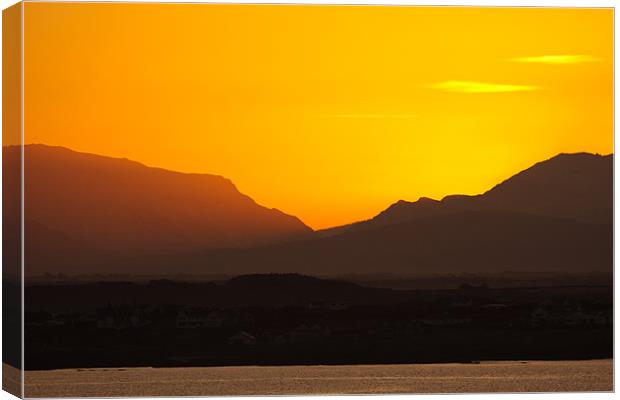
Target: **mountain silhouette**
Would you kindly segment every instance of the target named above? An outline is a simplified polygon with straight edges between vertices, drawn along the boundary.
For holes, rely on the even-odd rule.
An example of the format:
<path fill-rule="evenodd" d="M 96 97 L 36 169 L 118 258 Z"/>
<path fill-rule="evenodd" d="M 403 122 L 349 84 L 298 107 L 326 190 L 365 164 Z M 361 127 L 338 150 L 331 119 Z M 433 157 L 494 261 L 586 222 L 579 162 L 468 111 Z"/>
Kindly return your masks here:
<path fill-rule="evenodd" d="M 406 222 L 436 215 L 469 211 L 507 211 L 551 217 L 572 219 L 583 222 L 604 223 L 611 223 L 613 216 L 613 155 L 604 156 L 585 153 L 575 154 L 560 154 L 548 160 L 540 162 L 502 182 L 483 194 L 474 196 L 460 195 L 451 195 L 438 200 L 423 197 L 414 202 L 400 200 L 370 220 L 330 229 L 318 233 L 322 236 L 329 236 L 347 231 L 364 230 L 387 225 Z"/>
<path fill-rule="evenodd" d="M 471 211 L 467 212 L 440 214 L 407 222 L 345 232 L 328 237 L 237 251 L 217 250 L 183 259 L 182 263 L 194 272 L 206 269 L 216 273 L 294 272 L 321 275 L 356 274 L 400 274 L 405 275 L 447 273 L 532 272 L 559 272 L 563 273 L 610 272 L 613 265 L 613 224 L 602 224 L 504 211 Z"/>
<path fill-rule="evenodd" d="M 573 272 L 611 272 L 613 264 L 613 155 L 562 154 L 537 164 L 497 185 L 486 193 L 476 196 L 448 196 L 440 201 L 426 198 L 413 202 L 399 201 L 371 220 L 317 232 L 314 239 L 235 252 L 215 251 L 201 255 L 198 270 L 205 267 L 214 272 L 242 273 L 261 272 L 296 272 L 313 274 L 386 273 L 409 274 L 522 271 Z M 189 266 L 193 264 L 190 256 L 185 264 Z"/>
<path fill-rule="evenodd" d="M 34 257 L 27 266 L 38 264 L 35 259 L 52 257 L 50 261 L 92 254 L 138 256 L 142 254 L 187 252 L 210 248 L 254 246 L 307 235 L 313 231 L 297 218 L 259 205 L 249 197 L 239 192 L 230 180 L 216 175 L 180 173 L 146 166 L 133 161 L 77 152 L 65 148 L 42 145 L 26 145 L 24 149 L 25 193 L 25 228 L 27 257 Z M 3 147 L 4 167 L 14 165 L 21 151 L 19 146 Z"/>
<path fill-rule="evenodd" d="M 422 198 L 415 202 L 399 201 L 370 220 L 314 233 L 296 218 L 258 205 L 250 198 L 240 193 L 229 180 L 215 175 L 185 174 L 147 167 L 132 161 L 75 152 L 67 149 L 40 145 L 25 146 L 26 230 L 26 274 L 33 275 L 47 272 L 73 274 L 115 273 L 134 274 L 214 274 L 299 273 L 313 275 L 335 275 L 355 273 L 396 273 L 400 274 L 523 271 L 588 272 L 609 272 L 613 265 L 613 157 L 588 154 L 562 154 L 533 166 L 478 196 L 448 196 L 440 200 Z M 19 148 L 4 147 L 5 163 L 18 154 Z"/>

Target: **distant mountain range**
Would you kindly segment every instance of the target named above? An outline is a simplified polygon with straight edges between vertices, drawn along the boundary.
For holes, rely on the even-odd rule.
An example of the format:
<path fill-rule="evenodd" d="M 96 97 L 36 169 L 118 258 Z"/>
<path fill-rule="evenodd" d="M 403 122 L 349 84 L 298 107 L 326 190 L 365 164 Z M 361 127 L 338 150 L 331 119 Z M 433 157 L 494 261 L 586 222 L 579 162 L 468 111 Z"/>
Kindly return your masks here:
<path fill-rule="evenodd" d="M 90 259 L 115 256 L 130 258 L 146 255 L 195 251 L 211 248 L 253 246 L 301 237 L 313 231 L 295 217 L 259 205 L 249 197 L 239 192 L 230 180 L 216 175 L 180 173 L 146 166 L 133 161 L 77 152 L 65 148 L 42 145 L 27 145 L 24 149 L 25 193 L 25 223 L 27 271 L 63 271 L 63 264 L 73 264 L 79 259 L 83 269 L 89 269 Z M 20 148 L 16 146 L 3 147 L 3 163 L 5 168 L 14 167 L 20 155 Z"/>
<path fill-rule="evenodd" d="M 440 201 L 422 198 L 415 202 L 398 201 L 372 219 L 314 233 L 297 218 L 259 205 L 238 191 L 229 180 L 215 175 L 185 174 L 148 167 L 132 161 L 76 152 L 63 148 L 29 144 L 25 149 L 26 230 L 26 274 L 33 275 L 48 272 L 73 274 L 106 273 L 150 274 L 157 273 L 224 273 L 232 275 L 247 273 L 292 272 L 316 275 L 334 275 L 352 273 L 419 273 L 525 271 L 557 271 L 574 272 L 611 271 L 613 263 L 613 157 L 588 154 L 562 154 L 537 164 L 477 196 L 448 196 Z M 3 147 L 4 167 L 11 166 L 19 153 L 19 147 Z"/>
<path fill-rule="evenodd" d="M 562 218 L 591 223 L 611 223 L 613 219 L 613 155 L 604 156 L 585 153 L 562 154 L 537 164 L 517 174 L 482 194 L 473 196 L 459 195 L 446 196 L 440 201 L 424 197 L 415 202 L 399 201 L 388 208 L 372 219 L 344 226 L 324 230 L 319 233 L 324 236 L 350 231 L 364 230 L 444 214 L 477 211 L 508 211 L 557 218 Z"/>

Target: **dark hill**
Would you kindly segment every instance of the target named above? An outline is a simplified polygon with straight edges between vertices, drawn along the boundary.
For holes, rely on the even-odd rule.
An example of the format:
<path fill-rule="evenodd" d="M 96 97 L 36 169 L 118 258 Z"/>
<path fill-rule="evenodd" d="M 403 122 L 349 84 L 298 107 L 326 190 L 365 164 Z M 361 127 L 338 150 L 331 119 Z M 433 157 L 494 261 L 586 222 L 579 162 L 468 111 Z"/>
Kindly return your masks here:
<path fill-rule="evenodd" d="M 27 274 L 53 273 L 196 274 L 300 273 L 314 275 L 365 274 L 405 274 L 522 271 L 550 271 L 571 273 L 610 272 L 613 266 L 613 157 L 588 154 L 561 155 L 535 165 L 478 196 L 449 196 L 439 201 L 423 198 L 413 203 L 400 201 L 371 220 L 308 236 L 309 229 L 295 218 L 260 206 L 237 191 L 230 181 L 213 175 L 182 174 L 148 167 L 129 161 L 72 152 L 68 150 L 43 146 L 26 146 L 26 189 L 29 194 L 26 206 Z M 268 285 L 253 285 L 258 277 L 246 277 L 229 285 L 247 285 L 248 291 L 257 290 L 257 296 L 296 296 L 296 290 L 313 285 L 305 279 L 300 287 L 298 277 L 283 275 L 271 277 Z"/>
<path fill-rule="evenodd" d="M 27 309 L 41 310 L 102 308 L 107 304 L 119 305 L 144 304 L 171 304 L 187 306 L 216 307 L 265 307 L 306 306 L 312 303 L 344 303 L 350 305 L 373 304 L 384 304 L 401 302 L 407 297 L 405 293 L 389 289 L 369 288 L 346 282 L 328 280 L 293 274 L 268 274 L 264 275 L 241 276 L 233 279 L 224 284 L 179 282 L 162 280 L 145 283 L 117 282 L 101 282 L 81 284 L 53 285 L 33 285 L 26 288 Z M 74 300 L 80 299 L 77 305 Z"/>
<path fill-rule="evenodd" d="M 180 173 L 146 166 L 129 160 L 76 152 L 65 148 L 40 145 L 26 145 L 24 149 L 25 188 L 26 256 L 30 261 L 25 268 L 29 274 L 63 269 L 63 263 L 78 265 L 72 258 L 85 253 L 87 260 L 81 260 L 79 267 L 85 273 L 91 268 L 87 258 L 99 262 L 101 255 L 125 257 L 166 253 L 188 252 L 211 248 L 255 246 L 308 235 L 312 231 L 298 219 L 275 209 L 262 207 L 249 197 L 239 192 L 231 181 L 216 175 Z M 4 168 L 12 167 L 19 158 L 20 147 L 3 147 Z"/>
<path fill-rule="evenodd" d="M 420 218 L 443 214 L 470 211 L 509 211 L 551 217 L 572 219 L 583 222 L 611 223 L 613 216 L 613 155 L 604 156 L 585 153 L 575 154 L 560 154 L 546 161 L 540 162 L 497 185 L 483 194 L 474 196 L 460 195 L 447 196 L 440 201 L 422 197 L 414 203 L 400 200 L 370 220 L 327 230 L 317 233 L 323 237 L 347 231 L 371 229 L 375 227 L 410 221 Z"/>
<path fill-rule="evenodd" d="M 409 222 L 343 233 L 335 236 L 238 251 L 215 251 L 185 259 L 184 264 L 210 273 L 295 272 L 328 275 L 351 273 L 390 273 L 405 274 L 522 271 L 589 272 L 595 271 L 610 272 L 613 264 L 612 225 L 581 222 L 573 220 L 502 211 L 473 211 L 438 215 Z"/>

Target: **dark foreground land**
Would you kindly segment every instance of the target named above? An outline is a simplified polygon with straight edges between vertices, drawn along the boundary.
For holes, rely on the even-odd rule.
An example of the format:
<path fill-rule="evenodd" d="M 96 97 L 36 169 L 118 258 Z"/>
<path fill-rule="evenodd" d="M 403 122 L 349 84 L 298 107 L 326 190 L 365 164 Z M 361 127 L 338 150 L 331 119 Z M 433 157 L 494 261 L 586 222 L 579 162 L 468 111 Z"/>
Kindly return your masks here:
<path fill-rule="evenodd" d="M 135 283 L 109 282 L 28 286 L 26 290 L 25 369 L 164 367 L 267 365 L 467 363 L 473 364 L 487 360 L 579 360 L 612 358 L 613 352 L 612 319 L 612 287 L 604 285 L 492 288 L 483 283 L 463 284 L 451 289 L 405 290 L 366 287 L 348 282 L 324 280 L 296 275 L 260 275 L 240 277 L 218 283 L 158 281 Z"/>

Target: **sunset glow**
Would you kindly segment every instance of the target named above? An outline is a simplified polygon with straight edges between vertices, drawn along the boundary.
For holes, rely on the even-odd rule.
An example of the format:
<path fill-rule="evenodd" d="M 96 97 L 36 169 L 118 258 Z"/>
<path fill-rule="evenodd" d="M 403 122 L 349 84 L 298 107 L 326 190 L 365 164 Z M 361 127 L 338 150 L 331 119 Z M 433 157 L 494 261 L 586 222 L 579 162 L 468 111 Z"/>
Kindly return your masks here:
<path fill-rule="evenodd" d="M 65 146 L 78 151 L 132 159 L 148 165 L 179 171 L 222 175 L 233 181 L 240 191 L 264 205 L 297 216 L 314 230 L 368 219 L 400 199 L 412 201 L 421 196 L 440 198 L 449 194 L 478 194 L 525 168 L 562 152 L 612 153 L 613 149 L 613 9 L 597 9 L 238 5 L 192 4 L 34 3 L 25 3 L 25 142 Z"/>

